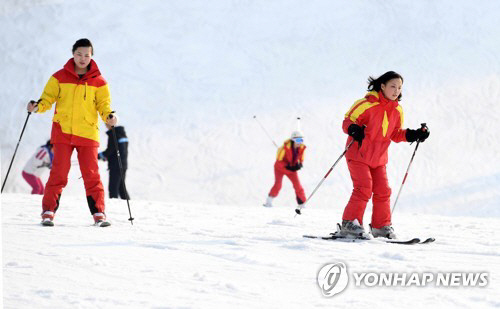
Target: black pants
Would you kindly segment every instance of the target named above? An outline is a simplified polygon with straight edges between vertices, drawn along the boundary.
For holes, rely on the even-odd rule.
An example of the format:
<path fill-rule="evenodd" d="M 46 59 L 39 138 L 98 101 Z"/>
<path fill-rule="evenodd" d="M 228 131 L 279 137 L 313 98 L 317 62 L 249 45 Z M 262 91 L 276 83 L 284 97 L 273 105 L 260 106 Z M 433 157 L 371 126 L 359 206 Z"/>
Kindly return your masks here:
<path fill-rule="evenodd" d="M 120 197 L 122 199 L 130 199 L 128 195 L 128 192 L 126 192 L 123 185 L 121 184 L 120 179 L 120 170 L 118 169 L 110 169 L 109 172 L 109 197 L 112 198 L 116 198 Z M 126 170 L 125 168 L 123 171 L 123 182 L 125 182 Z"/>

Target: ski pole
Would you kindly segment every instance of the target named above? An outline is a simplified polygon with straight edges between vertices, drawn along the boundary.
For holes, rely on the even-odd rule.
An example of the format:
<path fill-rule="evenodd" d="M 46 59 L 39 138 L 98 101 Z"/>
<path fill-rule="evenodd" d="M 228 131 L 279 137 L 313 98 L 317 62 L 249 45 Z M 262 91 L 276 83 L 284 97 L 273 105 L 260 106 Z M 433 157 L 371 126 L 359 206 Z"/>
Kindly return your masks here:
<path fill-rule="evenodd" d="M 421 141 L 417 139 L 417 143 L 415 149 L 413 153 L 407 169 L 403 180 L 398 193 L 395 201 L 391 211 L 391 215 L 393 213 L 397 203 L 403 187 L 407 178 L 411 165 L 415 156 L 417 150 Z M 426 129 L 427 132 L 428 130 L 426 123 L 422 123 L 421 126 L 422 129 Z"/>
<path fill-rule="evenodd" d="M 354 139 L 346 146 L 346 147 L 342 154 L 339 157 L 325 175 L 310 195 L 306 200 L 306 202 L 302 204 L 297 208 L 295 209 L 296 215 L 300 215 L 301 214 L 301 210 L 305 207 L 305 205 L 311 198 L 331 172 L 337 164 L 346 153 L 353 143 Z"/>
<path fill-rule="evenodd" d="M 297 117 L 297 130 L 300 131 L 301 131 L 300 120 L 302 119 L 299 117 Z"/>
<path fill-rule="evenodd" d="M 31 112 L 28 112 L 21 134 L 19 140 L 17 144 L 12 158 L 6 175 L 3 183 L 2 186 L 0 193 L 3 193 L 4 188 L 8 177 L 15 157 L 24 132 L 29 118 L 31 114 Z M 30 103 L 38 103 L 41 101 L 39 100 L 37 101 L 31 100 Z"/>
<path fill-rule="evenodd" d="M 126 189 L 125 183 L 123 175 L 123 168 L 120 154 L 116 135 L 115 128 L 114 126 L 111 126 L 114 144 L 115 146 L 118 160 L 120 172 L 120 178 L 123 190 L 127 196 L 126 197 L 129 214 L 129 220 L 133 226 L 133 222 L 134 218 L 132 216 L 129 201 L 129 197 L 128 192 Z M 112 116 L 114 115 L 110 114 L 110 118 L 114 117 Z"/>
<path fill-rule="evenodd" d="M 264 127 L 257 118 L 255 114 L 253 118 L 258 122 L 258 123 L 262 129 L 266 134 L 269 138 L 276 148 L 278 148 L 278 146 L 272 138 Z"/>

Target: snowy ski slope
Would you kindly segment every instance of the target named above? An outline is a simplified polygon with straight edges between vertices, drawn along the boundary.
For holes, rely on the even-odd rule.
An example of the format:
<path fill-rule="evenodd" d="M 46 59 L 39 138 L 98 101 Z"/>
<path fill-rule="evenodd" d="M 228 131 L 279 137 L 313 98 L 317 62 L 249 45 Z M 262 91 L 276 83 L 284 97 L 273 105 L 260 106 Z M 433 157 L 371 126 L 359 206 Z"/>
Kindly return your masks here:
<path fill-rule="evenodd" d="M 39 228 L 40 198 L 27 195 L 30 189 L 21 176 L 21 170 L 33 151 L 49 137 L 52 112 L 31 116 L 1 199 L 4 294 L 4 308 L 110 308 L 293 307 L 349 307 L 357 305 L 458 308 L 500 307 L 498 295 L 499 248 L 497 228 L 500 215 L 500 171 L 497 125 L 500 121 L 500 19 L 500 2 L 487 0 L 399 1 L 280 0 L 270 1 L 134 1 L 90 0 L 86 2 L 50 0 L 5 0 L 0 3 L 0 83 L 0 168 L 3 181 L 26 116 L 26 101 L 39 97 L 48 78 L 71 57 L 71 46 L 77 38 L 90 37 L 95 47 L 95 59 L 111 87 L 112 103 L 128 133 L 130 143 L 127 182 L 136 223 L 130 227 L 125 202 L 108 200 L 108 214 L 113 225 L 109 230 L 93 230 L 77 165 L 72 168 L 53 230 Z M 405 237 L 432 235 L 439 240 L 429 247 L 397 247 L 375 244 L 335 244 L 301 239 L 303 234 L 332 232 L 349 197 L 352 183 L 343 161 L 322 185 L 301 217 L 293 218 L 295 203 L 292 186 L 286 181 L 273 209 L 260 208 L 273 182 L 274 146 L 252 117 L 256 115 L 279 145 L 295 129 L 297 116 L 301 116 L 307 147 L 305 166 L 299 174 L 308 195 L 343 150 L 346 135 L 341 132 L 342 118 L 353 102 L 364 95 L 367 77 L 391 70 L 399 71 L 405 78 L 402 103 L 406 127 L 415 128 L 426 121 L 432 136 L 420 146 L 394 216 L 395 231 Z M 330 298 L 322 297 L 314 277 L 321 266 L 336 259 L 345 261 L 353 270 L 436 271 L 488 271 L 492 278 L 487 288 L 384 288 L 360 289 L 350 286 L 343 294 Z M 393 193 L 397 192 L 415 145 L 392 144 L 388 171 Z M 106 164 L 101 163 L 102 180 L 107 187 Z M 106 144 L 105 126 L 101 125 L 102 145 Z M 371 217 L 369 204 L 365 219 Z"/>
<path fill-rule="evenodd" d="M 39 211 L 39 199 L 28 195 L 8 194 L 2 197 L 3 217 L 3 234 L 4 308 L 286 308 L 346 308 L 371 306 L 393 308 L 499 308 L 498 292 L 500 285 L 497 278 L 500 268 L 500 241 L 497 232 L 492 233 L 491 228 L 500 225 L 499 218 L 448 217 L 435 215 L 413 214 L 396 216 L 399 237 L 434 236 L 437 240 L 435 244 L 409 246 L 375 243 L 339 243 L 302 238 L 302 234 L 327 234 L 333 230 L 333 220 L 342 213 L 328 209 L 313 209 L 294 219 L 292 210 L 284 207 L 269 209 L 254 207 L 248 208 L 231 205 L 187 204 L 152 201 L 134 201 L 131 209 L 136 221 L 133 227 L 129 224 L 126 203 L 114 200 L 108 203 L 107 215 L 114 226 L 107 228 L 97 228 L 90 225 L 92 220 L 83 197 L 68 198 L 63 209 L 59 210 L 55 228 L 42 228 L 34 217 Z M 355 287 L 353 278 L 344 292 L 331 298 L 323 297 L 316 281 L 316 274 L 325 263 L 343 261 L 354 271 L 413 273 L 464 272 L 488 272 L 491 278 L 487 287 L 437 287 L 433 284 L 423 287 Z M 5 208 L 14 209 L 6 213 Z"/>

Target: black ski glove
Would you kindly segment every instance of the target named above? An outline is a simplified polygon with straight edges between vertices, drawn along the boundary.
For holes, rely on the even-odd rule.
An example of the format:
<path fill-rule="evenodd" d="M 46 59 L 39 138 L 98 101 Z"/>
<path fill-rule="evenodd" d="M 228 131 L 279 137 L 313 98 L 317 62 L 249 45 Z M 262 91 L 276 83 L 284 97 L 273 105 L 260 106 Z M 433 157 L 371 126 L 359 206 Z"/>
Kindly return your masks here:
<path fill-rule="evenodd" d="M 100 153 L 98 153 L 98 160 L 107 161 L 107 159 L 102 152 Z"/>
<path fill-rule="evenodd" d="M 289 164 L 288 163 L 286 167 L 284 167 L 288 170 L 293 171 L 297 171 L 301 169 L 302 167 L 302 163 L 298 163 L 297 165 L 293 165 L 293 166 Z"/>
<path fill-rule="evenodd" d="M 423 127 L 416 130 L 408 129 L 406 131 L 405 137 L 406 135 L 406 140 L 411 143 L 416 141 L 423 142 L 429 137 L 430 133 L 430 132 L 426 127 Z"/>
<path fill-rule="evenodd" d="M 364 138 L 365 138 L 364 129 L 365 128 L 364 126 L 362 127 L 356 124 L 351 124 L 348 128 L 348 135 L 352 137 L 354 137 L 352 138 L 360 143 L 361 143 Z"/>

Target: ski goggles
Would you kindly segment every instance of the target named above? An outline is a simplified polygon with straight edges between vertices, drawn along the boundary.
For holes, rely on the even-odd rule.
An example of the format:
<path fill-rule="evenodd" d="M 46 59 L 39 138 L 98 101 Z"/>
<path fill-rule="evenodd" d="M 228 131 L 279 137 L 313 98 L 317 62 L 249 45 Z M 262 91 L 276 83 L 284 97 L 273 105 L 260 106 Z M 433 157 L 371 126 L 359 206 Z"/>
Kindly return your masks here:
<path fill-rule="evenodd" d="M 298 144 L 302 144 L 304 140 L 302 137 L 299 137 L 291 139 L 296 143 Z"/>

